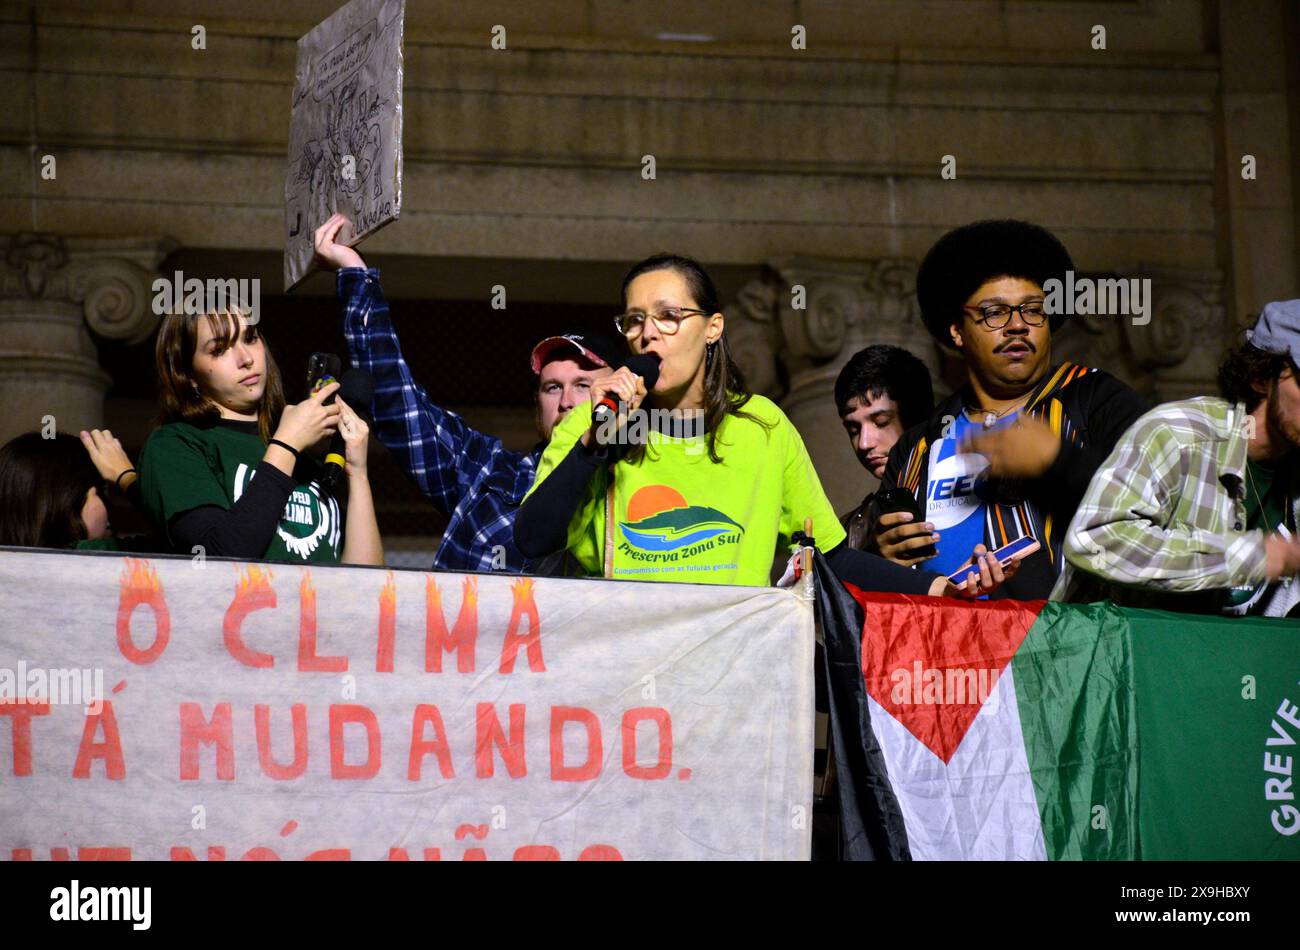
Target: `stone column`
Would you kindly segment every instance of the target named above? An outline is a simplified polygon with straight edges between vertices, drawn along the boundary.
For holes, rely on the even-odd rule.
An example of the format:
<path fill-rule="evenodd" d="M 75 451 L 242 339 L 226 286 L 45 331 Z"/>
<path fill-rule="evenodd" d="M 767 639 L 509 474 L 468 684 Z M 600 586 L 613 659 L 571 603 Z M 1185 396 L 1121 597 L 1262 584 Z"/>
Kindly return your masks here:
<path fill-rule="evenodd" d="M 777 401 L 801 433 L 827 493 L 839 513 L 855 506 L 876 481 L 860 466 L 849 445 L 834 405 L 833 385 L 840 370 L 854 353 L 870 344 L 889 343 L 908 349 L 930 367 L 932 378 L 939 381 L 941 362 L 938 350 L 921 321 L 915 295 L 916 263 L 892 260 L 849 262 L 792 257 L 771 261 L 762 277 L 741 288 L 734 303 L 726 308 L 728 339 L 751 388 Z"/>
<path fill-rule="evenodd" d="M 112 379 L 99 367 L 92 333 L 102 338 L 137 343 L 147 340 L 159 322 L 151 307 L 154 271 L 174 245 L 164 239 L 59 238 L 53 234 L 0 235 L 5 265 L 0 283 L 0 407 L 0 444 L 25 431 L 48 429 L 50 418 L 57 432 L 69 433 L 102 424 L 103 400 Z"/>

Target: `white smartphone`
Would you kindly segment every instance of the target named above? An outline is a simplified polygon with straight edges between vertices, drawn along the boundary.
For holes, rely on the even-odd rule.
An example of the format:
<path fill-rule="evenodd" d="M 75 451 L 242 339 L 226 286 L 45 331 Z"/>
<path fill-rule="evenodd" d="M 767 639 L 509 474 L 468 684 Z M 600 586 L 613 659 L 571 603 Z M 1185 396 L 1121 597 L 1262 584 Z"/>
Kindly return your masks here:
<path fill-rule="evenodd" d="M 1039 541 L 1026 535 L 992 552 L 993 557 L 1004 567 L 1037 551 L 1040 547 Z M 968 578 L 973 575 L 978 579 L 978 567 L 973 565 L 966 565 L 948 576 L 948 580 L 955 586 L 962 588 L 966 583 Z"/>

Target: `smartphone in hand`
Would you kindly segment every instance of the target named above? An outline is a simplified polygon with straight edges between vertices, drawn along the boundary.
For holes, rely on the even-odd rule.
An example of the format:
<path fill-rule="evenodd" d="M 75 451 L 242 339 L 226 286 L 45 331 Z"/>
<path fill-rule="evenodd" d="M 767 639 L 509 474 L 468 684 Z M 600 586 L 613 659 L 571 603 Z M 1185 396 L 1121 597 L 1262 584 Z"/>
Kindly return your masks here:
<path fill-rule="evenodd" d="M 1027 536 L 1017 539 L 991 553 L 1004 568 L 1013 562 L 1024 558 L 1039 550 L 1040 546 L 1039 542 L 1032 537 Z M 955 587 L 962 588 L 966 583 L 971 574 L 978 578 L 978 567 L 974 565 L 966 565 L 947 576 L 949 580 Z"/>
<path fill-rule="evenodd" d="M 909 512 L 913 515 L 913 521 L 908 524 L 920 523 L 924 520 L 914 495 L 906 488 L 894 488 L 878 493 L 876 500 L 880 513 L 885 514 L 904 511 Z M 904 552 L 898 556 L 908 559 L 928 558 L 937 555 L 936 547 L 932 544 Z"/>
<path fill-rule="evenodd" d="M 332 382 L 338 382 L 342 374 L 342 362 L 340 357 L 333 353 L 319 352 L 313 352 L 310 356 L 308 362 L 308 376 L 307 383 L 308 397 Z M 332 394 L 324 403 L 331 404 L 335 398 Z"/>

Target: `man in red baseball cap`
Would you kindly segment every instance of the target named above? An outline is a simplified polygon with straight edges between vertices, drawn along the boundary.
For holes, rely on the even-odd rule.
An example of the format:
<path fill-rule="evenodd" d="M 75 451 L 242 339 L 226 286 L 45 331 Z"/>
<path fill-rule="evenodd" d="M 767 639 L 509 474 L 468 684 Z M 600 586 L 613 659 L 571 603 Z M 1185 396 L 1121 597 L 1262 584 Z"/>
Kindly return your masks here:
<path fill-rule="evenodd" d="M 603 335 L 590 333 L 575 333 L 545 338 L 534 347 L 531 357 L 531 369 L 538 377 L 536 425 L 544 443 L 549 441 L 554 426 L 576 405 L 588 401 L 591 384 L 623 364 L 628 354 L 624 343 Z"/>
<path fill-rule="evenodd" d="M 353 364 L 369 372 L 375 381 L 372 431 L 449 522 L 433 562 L 433 570 L 456 571 L 550 572 L 529 562 L 515 546 L 513 534 L 515 516 L 535 477 L 537 465 L 556 425 L 575 406 L 588 401 L 590 386 L 622 364 L 626 353 L 625 342 L 594 334 L 570 334 L 545 338 L 532 350 L 531 367 L 537 376 L 536 421 L 540 440 L 528 453 L 507 449 L 499 438 L 473 430 L 460 416 L 433 403 L 424 389 L 415 382 L 402 355 L 376 268 L 368 268 L 356 250 L 334 241 L 348 219 L 337 213 L 314 233 L 316 253 L 322 264 L 337 270 L 337 292 L 343 303 L 344 332 Z"/>

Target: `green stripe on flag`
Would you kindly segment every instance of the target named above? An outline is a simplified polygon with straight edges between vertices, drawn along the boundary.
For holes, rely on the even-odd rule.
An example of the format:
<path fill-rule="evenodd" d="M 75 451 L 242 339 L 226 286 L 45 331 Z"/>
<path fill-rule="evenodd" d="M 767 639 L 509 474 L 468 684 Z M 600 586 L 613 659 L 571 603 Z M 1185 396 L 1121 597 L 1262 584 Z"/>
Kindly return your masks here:
<path fill-rule="evenodd" d="M 1128 619 L 1112 604 L 1072 605 L 1046 603 L 1011 663 L 1024 741 L 1043 828 L 1048 859 L 1130 859 L 1139 857 L 1136 791 L 1138 787 L 1138 725 L 1134 712 L 1135 674 Z"/>
<path fill-rule="evenodd" d="M 1130 622 L 1137 693 L 1138 730 L 1141 740 L 1139 834 L 1143 859 L 1300 859 L 1300 812 L 1295 790 L 1296 766 L 1300 753 L 1300 622 L 1279 619 L 1198 617 L 1145 610 L 1123 610 Z"/>

